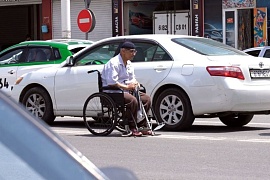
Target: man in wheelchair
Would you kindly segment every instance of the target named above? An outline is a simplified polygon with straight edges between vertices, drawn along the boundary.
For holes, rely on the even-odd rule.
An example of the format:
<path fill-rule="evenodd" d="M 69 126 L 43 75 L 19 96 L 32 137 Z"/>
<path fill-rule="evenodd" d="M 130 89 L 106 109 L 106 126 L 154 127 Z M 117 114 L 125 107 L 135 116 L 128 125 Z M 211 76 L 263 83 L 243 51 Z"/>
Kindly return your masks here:
<path fill-rule="evenodd" d="M 126 114 L 128 121 L 124 124 L 126 131 L 121 136 L 134 136 L 151 135 L 152 131 L 148 130 L 140 132 L 137 128 L 142 129 L 143 127 L 147 127 L 147 123 L 145 117 L 142 121 L 138 122 L 137 114 L 139 107 L 139 103 L 136 97 L 132 95 L 131 91 L 132 92 L 140 85 L 135 78 L 134 69 L 132 65 L 131 61 L 137 53 L 136 48 L 134 44 L 129 41 L 125 41 L 120 47 L 120 53 L 114 57 L 109 60 L 104 66 L 102 73 L 102 86 L 112 86 L 120 88 L 124 91 L 124 100 L 127 107 L 130 111 Z M 146 113 L 148 112 L 151 106 L 151 101 L 150 97 L 146 94 L 140 91 L 140 99 L 144 106 Z"/>

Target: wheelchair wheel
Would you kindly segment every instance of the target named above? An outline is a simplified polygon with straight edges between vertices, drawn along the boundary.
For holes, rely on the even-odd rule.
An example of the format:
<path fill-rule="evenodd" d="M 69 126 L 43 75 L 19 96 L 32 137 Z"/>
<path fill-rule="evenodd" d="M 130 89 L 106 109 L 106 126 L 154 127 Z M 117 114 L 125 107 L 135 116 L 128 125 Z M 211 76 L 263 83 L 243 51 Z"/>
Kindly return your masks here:
<path fill-rule="evenodd" d="M 117 120 L 116 108 L 114 102 L 111 97 L 104 93 L 95 93 L 90 96 L 89 96 L 84 105 L 83 110 L 83 116 L 84 122 L 87 128 L 91 133 L 95 135 L 104 136 L 108 135 L 114 130 Z"/>
<path fill-rule="evenodd" d="M 117 115 L 117 123 L 116 121 L 115 129 L 119 131 L 120 132 L 125 132 L 126 130 L 124 124 L 123 117 L 123 113 L 122 115 L 123 109 L 121 107 L 117 106 L 116 105 Z"/>

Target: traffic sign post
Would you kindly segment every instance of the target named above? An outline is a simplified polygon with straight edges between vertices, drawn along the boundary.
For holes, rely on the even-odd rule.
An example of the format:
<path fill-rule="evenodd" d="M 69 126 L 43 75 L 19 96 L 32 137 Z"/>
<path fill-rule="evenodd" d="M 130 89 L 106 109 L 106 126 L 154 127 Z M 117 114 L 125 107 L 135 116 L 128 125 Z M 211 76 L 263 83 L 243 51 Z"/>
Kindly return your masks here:
<path fill-rule="evenodd" d="M 84 9 L 80 11 L 77 18 L 77 24 L 79 28 L 82 32 L 86 33 L 86 39 L 88 39 L 87 34 L 88 33 L 92 31 L 94 29 L 96 21 L 95 20 L 95 16 L 93 12 L 89 9 Z"/>
<path fill-rule="evenodd" d="M 91 2 L 91 0 L 85 0 L 85 7 L 86 9 L 90 7 L 89 6 Z"/>

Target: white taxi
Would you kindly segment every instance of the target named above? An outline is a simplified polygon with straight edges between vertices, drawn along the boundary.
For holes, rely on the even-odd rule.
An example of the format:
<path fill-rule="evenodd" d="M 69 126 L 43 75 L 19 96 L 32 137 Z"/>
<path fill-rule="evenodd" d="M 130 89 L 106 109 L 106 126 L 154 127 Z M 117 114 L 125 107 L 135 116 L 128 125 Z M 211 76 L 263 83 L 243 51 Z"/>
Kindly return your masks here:
<path fill-rule="evenodd" d="M 93 41 L 82 40 L 76 39 L 51 39 L 53 40 L 41 41 L 27 41 L 16 44 L 0 52 L 0 90 L 5 92 L 9 94 L 17 78 L 26 73 L 32 71 L 46 67 L 50 67 L 59 64 L 65 60 L 69 56 L 92 44 Z"/>

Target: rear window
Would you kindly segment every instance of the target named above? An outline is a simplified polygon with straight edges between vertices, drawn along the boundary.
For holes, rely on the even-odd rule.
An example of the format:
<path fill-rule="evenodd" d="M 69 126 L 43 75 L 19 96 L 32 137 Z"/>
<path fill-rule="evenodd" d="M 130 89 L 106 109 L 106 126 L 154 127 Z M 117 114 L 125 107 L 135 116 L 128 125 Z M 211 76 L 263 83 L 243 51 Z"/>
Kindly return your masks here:
<path fill-rule="evenodd" d="M 59 51 L 59 49 L 55 48 L 53 48 L 53 52 L 55 59 L 61 59 L 61 55 Z"/>
<path fill-rule="evenodd" d="M 230 46 L 224 44 L 214 40 L 205 38 L 173 38 L 172 41 L 185 47 L 191 50 L 201 54 L 210 56 L 227 55 L 248 55 L 243 52 Z"/>
<path fill-rule="evenodd" d="M 268 49 L 267 51 L 266 49 L 264 56 L 262 57 L 269 58 L 270 58 L 270 49 Z"/>
<path fill-rule="evenodd" d="M 253 56 L 258 57 L 261 51 L 262 50 L 253 50 L 255 51 L 251 51 L 245 52 L 248 54 Z"/>

